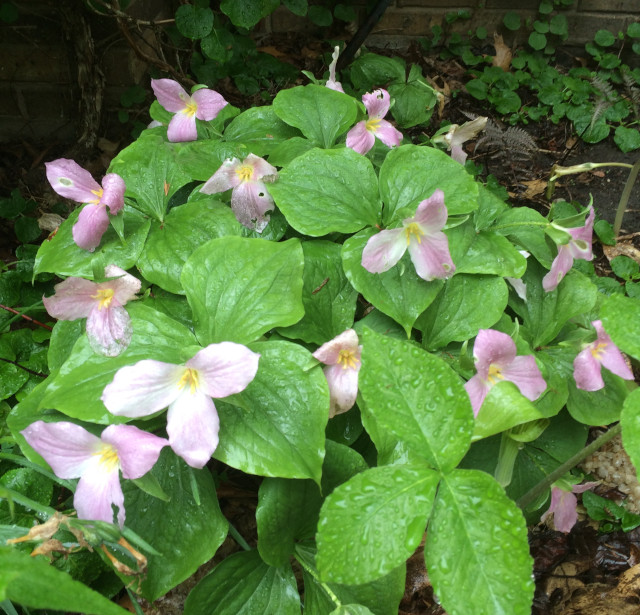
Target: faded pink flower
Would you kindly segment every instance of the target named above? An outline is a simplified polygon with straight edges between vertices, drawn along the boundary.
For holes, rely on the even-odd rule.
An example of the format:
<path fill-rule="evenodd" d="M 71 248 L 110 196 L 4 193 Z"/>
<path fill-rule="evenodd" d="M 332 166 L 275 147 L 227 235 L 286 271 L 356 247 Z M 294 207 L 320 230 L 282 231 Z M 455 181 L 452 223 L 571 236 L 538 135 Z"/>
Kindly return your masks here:
<path fill-rule="evenodd" d="M 256 375 L 260 355 L 239 344 L 227 342 L 208 345 L 183 365 L 176 365 L 148 359 L 122 368 L 117 371 L 112 382 L 105 387 L 101 399 L 109 411 L 115 415 L 136 418 L 153 414 L 168 406 L 167 432 L 172 449 L 192 467 L 202 468 L 211 457 L 218 444 L 219 420 L 216 408 L 211 398 L 222 398 L 243 391 Z"/>
<path fill-rule="evenodd" d="M 47 423 L 37 420 L 21 432 L 31 447 L 43 457 L 58 477 L 65 479 L 79 478 L 74 497 L 74 505 L 81 519 L 113 522 L 114 512 L 111 505 L 118 507 L 117 523 L 123 528 L 125 519 L 124 498 L 119 477 L 119 470 L 125 479 L 137 479 L 148 473 L 157 461 L 162 448 L 168 445 L 168 441 L 129 425 L 111 425 L 104 430 L 99 438 L 78 425 L 68 422 Z"/>
<path fill-rule="evenodd" d="M 437 138 L 437 140 L 443 141 L 451 152 L 451 157 L 462 165 L 466 163 L 467 155 L 462 146 L 465 142 L 474 138 L 485 128 L 488 118 L 486 117 L 478 117 L 473 120 L 460 125 L 452 124 L 446 134 Z"/>
<path fill-rule="evenodd" d="M 176 81 L 169 79 L 151 79 L 151 85 L 158 102 L 168 111 L 175 114 L 168 125 L 167 139 L 172 142 L 181 142 L 197 140 L 196 118 L 205 121 L 209 121 L 215 118 L 218 114 L 228 103 L 218 92 L 205 88 L 199 89 L 190 96 Z"/>
<path fill-rule="evenodd" d="M 553 525 L 557 531 L 569 533 L 577 521 L 577 499 L 574 493 L 582 493 L 598 485 L 598 482 L 588 482 L 581 485 L 573 485 L 570 492 L 553 485 L 551 492 L 551 500 L 549 508 L 541 517 L 541 523 L 553 514 Z"/>
<path fill-rule="evenodd" d="M 505 333 L 490 329 L 480 329 L 474 343 L 473 352 L 477 374 L 464 384 L 472 405 L 474 416 L 477 416 L 486 396 L 494 385 L 503 380 L 513 382 L 525 397 L 532 401 L 538 398 L 545 390 L 547 386 L 532 355 L 522 356 L 516 356 L 516 345 L 512 338 Z"/>
<path fill-rule="evenodd" d="M 390 97 L 387 91 L 382 88 L 370 93 L 363 94 L 362 100 L 367 110 L 368 119 L 360 121 L 347 133 L 346 146 L 361 154 L 365 154 L 373 147 L 376 137 L 389 147 L 399 146 L 404 136 L 392 124 L 383 119 L 388 112 L 390 104 Z"/>
<path fill-rule="evenodd" d="M 225 160 L 222 165 L 204 185 L 200 191 L 205 194 L 213 194 L 232 189 L 231 202 L 231 207 L 238 221 L 246 227 L 261 233 L 270 221 L 265 212 L 274 209 L 274 202 L 262 179 L 268 176 L 277 177 L 277 170 L 265 160 L 250 153 L 242 162 L 236 158 Z"/>
<path fill-rule="evenodd" d="M 634 379 L 633 373 L 626 363 L 622 354 L 605 331 L 600 320 L 596 320 L 591 323 L 597 331 L 597 339 L 585 347 L 576 357 L 573 364 L 574 368 L 573 376 L 578 389 L 589 391 L 601 390 L 605 386 L 601 373 L 601 366 L 624 379 L 630 380 Z"/>
<path fill-rule="evenodd" d="M 585 225 L 581 227 L 571 228 L 556 227 L 567 232 L 571 237 L 568 243 L 558 246 L 558 254 L 554 260 L 550 271 L 543 279 L 543 288 L 547 293 L 555 289 L 566 274 L 572 267 L 574 259 L 581 259 L 589 261 L 593 259 L 592 248 L 592 242 L 593 228 L 595 215 L 593 207 L 590 207 L 589 213 L 585 221 Z"/>
<path fill-rule="evenodd" d="M 329 417 L 346 412 L 354 406 L 357 397 L 358 387 L 358 375 L 361 364 L 360 358 L 362 349 L 356 333 L 353 329 L 348 329 L 316 350 L 313 355 L 316 359 L 325 364 L 324 373 L 328 383 L 330 394 L 330 406 Z"/>
<path fill-rule="evenodd" d="M 402 228 L 384 230 L 371 237 L 364 248 L 361 263 L 366 270 L 372 273 L 382 273 L 394 267 L 408 249 L 418 276 L 428 281 L 438 278 L 449 278 L 455 271 L 455 266 L 450 256 L 448 240 L 442 229 L 446 223 L 448 213 L 444 201 L 444 193 L 438 188 L 431 197 L 420 202 L 414 217 L 403 220 Z"/>
<path fill-rule="evenodd" d="M 97 283 L 79 277 L 70 277 L 54 287 L 55 293 L 52 297 L 43 297 L 43 303 L 50 316 L 59 320 L 75 320 L 81 318 L 87 318 L 86 330 L 91 347 L 98 353 L 111 357 L 117 356 L 128 347 L 132 334 L 130 318 L 123 306 L 129 301 L 133 300 L 141 287 L 141 281 L 114 265 L 110 265 L 105 268 L 105 277 L 114 279 L 105 282 Z"/>
<path fill-rule="evenodd" d="M 112 215 L 116 215 L 124 206 L 125 182 L 119 175 L 111 173 L 104 176 L 101 187 L 93 178 L 90 173 L 78 165 L 75 161 L 68 159 L 58 159 L 51 162 L 45 163 L 47 178 L 53 189 L 60 195 L 80 203 L 87 204 L 82 210 L 72 230 L 74 242 L 81 248 L 93 252 L 99 244 L 104 233 L 109 225 L 109 216 L 107 212 L 107 207 Z"/>
<path fill-rule="evenodd" d="M 329 79 L 326 83 L 325 86 L 333 90 L 344 93 L 341 83 L 336 81 L 336 67 L 339 55 L 339 46 L 335 46 L 334 51 L 332 55 L 332 61 L 329 67 Z"/>

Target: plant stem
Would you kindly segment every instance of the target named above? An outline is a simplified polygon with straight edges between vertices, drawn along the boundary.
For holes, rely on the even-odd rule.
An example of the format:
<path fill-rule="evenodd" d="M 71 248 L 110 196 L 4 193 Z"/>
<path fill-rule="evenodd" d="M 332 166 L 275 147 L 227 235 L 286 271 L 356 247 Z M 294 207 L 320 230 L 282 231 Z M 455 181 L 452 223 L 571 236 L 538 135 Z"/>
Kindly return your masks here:
<path fill-rule="evenodd" d="M 324 590 L 338 608 L 342 606 L 342 604 L 340 600 L 335 594 L 328 586 L 328 585 L 320 580 L 317 573 L 314 569 L 309 566 L 301 559 L 296 558 L 299 564 L 303 567 L 305 571 L 309 573 L 314 579 Z"/>
<path fill-rule="evenodd" d="M 621 432 L 621 424 L 618 423 L 570 458 L 562 464 L 527 492 L 516 502 L 517 506 L 523 510 L 556 481 L 591 454 L 599 449 L 610 440 Z"/>
<path fill-rule="evenodd" d="M 511 481 L 516 458 L 520 449 L 520 443 L 511 438 L 508 432 L 502 432 L 501 441 L 497 466 L 494 473 L 494 477 L 502 487 L 508 486 Z"/>
<path fill-rule="evenodd" d="M 524 222 L 515 222 L 511 223 L 492 226 L 491 230 L 505 229 L 506 228 L 527 226 L 532 227 L 537 226 L 542 227 L 546 227 L 550 224 L 547 222 L 522 221 Z"/>
<path fill-rule="evenodd" d="M 557 165 L 553 166 L 546 193 L 547 200 L 550 200 L 553 194 L 555 187 L 555 183 L 558 178 L 565 175 L 580 173 L 586 172 L 600 167 L 609 166 L 632 168 L 632 164 L 615 162 L 595 163 L 588 162 L 568 167 L 564 167 Z"/>
<path fill-rule="evenodd" d="M 630 172 L 618 205 L 614 222 L 613 229 L 614 237 L 618 237 L 626 207 L 630 197 L 633 186 L 635 183 L 638 173 L 640 170 L 640 159 L 638 159 L 632 167 Z"/>
<path fill-rule="evenodd" d="M 14 322 L 22 318 L 51 331 L 53 329 L 48 325 L 44 324 L 31 318 L 25 315 L 29 312 L 42 305 L 42 299 L 36 303 L 26 308 L 21 312 L 18 311 L 10 307 L 0 304 L 0 308 L 4 309 L 16 315 L 3 324 L 2 328 L 4 329 L 9 327 Z"/>
<path fill-rule="evenodd" d="M 249 551 L 252 549 L 243 537 L 233 525 L 229 523 L 229 532 L 233 538 L 244 550 Z"/>

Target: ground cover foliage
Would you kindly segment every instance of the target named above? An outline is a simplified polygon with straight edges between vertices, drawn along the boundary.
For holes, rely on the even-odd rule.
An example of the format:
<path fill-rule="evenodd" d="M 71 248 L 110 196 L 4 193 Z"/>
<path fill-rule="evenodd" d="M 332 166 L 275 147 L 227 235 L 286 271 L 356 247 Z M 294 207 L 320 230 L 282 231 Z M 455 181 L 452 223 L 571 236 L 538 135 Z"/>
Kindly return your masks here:
<path fill-rule="evenodd" d="M 578 356 L 597 358 L 615 345 L 634 360 L 640 359 L 637 298 L 623 287 L 601 282 L 591 264 L 590 203 L 555 202 L 547 217 L 528 207 L 514 207 L 444 150 L 409 136 L 392 149 L 377 140 L 365 155 L 344 144 L 360 121 L 374 134 L 380 123 L 360 96 L 386 85 L 393 101 L 389 117 L 401 131 L 426 121 L 439 98 L 416 67 L 408 72 L 394 59 L 363 55 L 343 79 L 344 93 L 325 86 L 325 81 L 280 91 L 271 103 L 243 111 L 226 104 L 212 120 L 191 115 L 198 139 L 187 142 L 168 141 L 167 126 L 176 117 L 155 101 L 150 112 L 156 123 L 116 156 L 108 169 L 126 184 L 122 210 L 108 214 L 109 226 L 92 252 L 78 247 L 73 230 L 80 222 L 81 207 L 31 254 L 25 245 L 25 265 L 12 272 L 31 311 L 46 327 L 15 329 L 2 337 L 5 428 L 2 443 L 2 538 L 16 541 L 0 550 L 2 568 L 10 571 L 0 586 L 5 612 L 19 607 L 103 613 L 124 612 L 108 599 L 123 589 L 153 602 L 214 557 L 229 531 L 244 549 L 223 559 L 189 594 L 184 613 L 337 613 L 395 614 L 405 589 L 405 563 L 421 545 L 433 590 L 448 613 L 530 613 L 534 588 L 526 529 L 549 508 L 551 482 L 544 479 L 585 446 L 589 426 L 620 423 L 630 457 L 637 464 L 639 400 L 634 384 L 611 363 L 591 364 L 586 386 L 574 363 Z M 124 371 L 148 360 L 187 367 L 201 351 L 231 342 L 259 356 L 257 371 L 242 390 L 213 396 L 221 428 L 212 461 L 202 467 L 177 452 L 163 410 L 174 401 L 133 416 L 115 414 L 106 392 Z M 25 435 L 38 422 L 73 424 L 98 437 L 109 427 L 130 425 L 168 440 L 151 471 L 130 480 L 122 466 L 125 526 L 69 515 L 79 491 L 74 479 L 56 476 Z M 62 319 L 54 324 L 38 302 L 42 294 L 52 295 L 57 278 L 91 280 L 103 290 L 124 276 L 105 271 L 114 264 L 142 282 L 138 299 L 125 305 L 132 337 L 116 357 L 97 352 L 88 321 Z M 251 549 L 221 511 L 216 491 L 228 471 L 259 477 L 256 548 Z M 233 187 L 207 194 L 202 187 L 233 158 L 238 162 L 231 174 L 274 199 L 270 215 L 259 209 L 247 225 L 239 222 Z M 346 412 L 337 412 L 329 359 L 314 352 L 351 329 L 357 334 L 356 347 L 343 348 L 339 368 L 356 374 L 357 400 Z M 379 274 L 364 268 L 363 250 L 385 231 L 395 231 L 406 251 Z M 433 256 L 411 250 L 417 240 L 445 243 L 454 267 L 443 274 L 420 276 L 418 267 Z M 545 388 L 534 394 L 508 368 L 514 358 L 531 357 Z M 420 206 L 441 192 L 446 214 L 444 228 L 434 228 L 419 217 Z M 514 349 L 482 357 L 483 330 Z M 567 466 L 555 482 L 568 491 L 584 477 Z M 250 155 L 266 159 L 276 172 L 253 177 Z M 150 404 L 134 379 L 123 394 Z M 548 281 L 560 254 L 576 260 Z M 468 384 L 480 375 L 485 395 L 480 401 Z M 29 206 L 15 196 L 15 217 Z M 28 554 L 36 547 L 54 566 Z M 186 381 L 196 390 L 199 381 L 190 371 Z"/>

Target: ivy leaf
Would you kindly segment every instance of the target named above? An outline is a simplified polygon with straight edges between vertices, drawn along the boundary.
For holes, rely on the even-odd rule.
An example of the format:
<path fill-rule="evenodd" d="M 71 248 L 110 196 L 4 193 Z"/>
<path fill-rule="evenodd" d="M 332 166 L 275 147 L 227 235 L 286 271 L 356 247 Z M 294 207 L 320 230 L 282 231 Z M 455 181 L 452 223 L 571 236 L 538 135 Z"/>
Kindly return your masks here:
<path fill-rule="evenodd" d="M 184 4 L 179 6 L 175 14 L 175 21 L 178 31 L 184 36 L 193 40 L 205 38 L 211 32 L 214 21 L 214 16 L 211 8 L 204 8 L 188 4 Z"/>

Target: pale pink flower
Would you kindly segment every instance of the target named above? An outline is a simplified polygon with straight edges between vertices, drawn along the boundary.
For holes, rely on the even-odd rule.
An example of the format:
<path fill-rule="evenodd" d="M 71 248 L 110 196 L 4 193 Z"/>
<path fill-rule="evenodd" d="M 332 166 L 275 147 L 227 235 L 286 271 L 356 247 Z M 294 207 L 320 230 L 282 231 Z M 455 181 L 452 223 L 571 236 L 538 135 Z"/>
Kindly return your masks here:
<path fill-rule="evenodd" d="M 167 432 L 172 449 L 192 467 L 202 468 L 211 457 L 218 444 L 219 420 L 216 408 L 211 398 L 222 398 L 243 391 L 256 375 L 260 355 L 239 344 L 227 342 L 208 345 L 183 365 L 176 365 L 148 359 L 122 368 L 117 371 L 112 382 L 104 389 L 101 399 L 112 414 L 136 418 L 153 414 L 168 406 Z"/>
<path fill-rule="evenodd" d="M 462 146 L 465 142 L 474 138 L 485 128 L 488 118 L 486 117 L 478 117 L 473 120 L 460 125 L 452 124 L 446 134 L 437 138 L 446 144 L 451 153 L 451 157 L 462 165 L 466 163 L 467 155 Z"/>
<path fill-rule="evenodd" d="M 332 61 L 329 67 L 329 79 L 326 83 L 325 86 L 333 90 L 344 93 L 341 83 L 336 81 L 336 67 L 339 55 L 339 46 L 335 46 L 334 51 L 332 55 Z"/>
<path fill-rule="evenodd" d="M 43 457 L 58 477 L 65 479 L 79 478 L 74 497 L 74 505 L 81 519 L 113 522 L 113 504 L 118 508 L 117 523 L 123 528 L 125 519 L 124 498 L 119 477 L 119 470 L 125 479 L 137 479 L 149 472 L 156 462 L 163 447 L 168 445 L 168 441 L 129 425 L 111 425 L 104 430 L 99 438 L 78 425 L 68 422 L 47 423 L 37 420 L 21 432 L 31 447 Z"/>
<path fill-rule="evenodd" d="M 361 264 L 370 273 L 382 273 L 393 267 L 401 258 L 407 250 L 419 276 L 428 282 L 436 278 L 448 278 L 455 272 L 455 266 L 450 256 L 448 240 L 442 229 L 446 223 L 448 213 L 444 201 L 444 193 L 438 188 L 431 197 L 419 203 L 415 217 L 405 219 L 401 228 L 384 230 L 372 236 L 364 247 Z"/>
<path fill-rule="evenodd" d="M 509 335 L 492 329 L 481 329 L 476 338 L 473 349 L 473 353 L 477 373 L 465 385 L 475 416 L 477 416 L 486 396 L 494 385 L 503 380 L 509 381 L 515 384 L 523 396 L 532 401 L 538 398 L 546 390 L 546 384 L 533 356 L 516 356 L 517 349 L 514 341 Z"/>
<path fill-rule="evenodd" d="M 358 375 L 361 365 L 360 361 L 362 346 L 358 344 L 359 340 L 356 333 L 353 329 L 348 329 L 333 339 L 319 347 L 312 355 L 327 366 L 323 370 L 328 383 L 330 394 L 330 406 L 329 417 L 346 412 L 354 406 L 357 397 L 358 387 Z"/>
<path fill-rule="evenodd" d="M 383 119 L 388 112 L 390 104 L 390 97 L 387 91 L 382 88 L 370 93 L 363 94 L 362 100 L 367 110 L 368 119 L 360 121 L 347 133 L 346 146 L 361 154 L 366 154 L 373 146 L 376 138 L 389 147 L 399 146 L 404 136 L 392 124 Z"/>
<path fill-rule="evenodd" d="M 96 283 L 79 277 L 70 277 L 54 286 L 55 294 L 50 297 L 43 297 L 44 306 L 50 316 L 59 320 L 75 320 L 81 318 L 87 318 L 86 330 L 91 347 L 98 353 L 111 357 L 117 356 L 128 347 L 132 334 L 130 318 L 123 306 L 129 301 L 133 300 L 141 287 L 141 281 L 114 265 L 110 265 L 105 268 L 105 277 L 114 279 L 104 282 Z"/>
<path fill-rule="evenodd" d="M 167 139 L 172 142 L 181 142 L 197 140 L 196 118 L 205 121 L 209 121 L 215 118 L 218 114 L 228 103 L 218 92 L 205 88 L 199 89 L 190 96 L 176 81 L 169 79 L 151 79 L 151 86 L 160 105 L 170 112 L 175 114 L 168 125 Z"/>
<path fill-rule="evenodd" d="M 274 202 L 265 185 L 263 178 L 268 177 L 277 177 L 277 170 L 265 160 L 250 153 L 242 162 L 236 158 L 225 160 L 222 165 L 204 185 L 200 191 L 205 194 L 212 194 L 224 192 L 232 188 L 231 201 L 231 207 L 238 221 L 246 227 L 261 233 L 270 221 L 265 212 L 274 209 Z"/>
<path fill-rule="evenodd" d="M 556 227 L 568 233 L 571 237 L 567 244 L 558 245 L 558 254 L 554 260 L 550 271 L 543 279 L 543 288 L 547 293 L 555 289 L 566 274 L 572 267 L 574 259 L 581 259 L 589 261 L 593 259 L 592 248 L 592 242 L 593 228 L 595 215 L 593 207 L 590 207 L 589 213 L 585 221 L 585 225 L 581 227 L 571 228 Z"/>
<path fill-rule="evenodd" d="M 588 482 L 581 485 L 573 485 L 570 492 L 553 485 L 551 492 L 551 500 L 549 508 L 541 517 L 541 522 L 545 521 L 549 516 L 553 515 L 553 525 L 557 531 L 569 533 L 577 521 L 577 499 L 574 493 L 582 493 L 598 485 L 598 482 Z"/>
<path fill-rule="evenodd" d="M 109 225 L 109 216 L 107 212 L 107 207 L 112 215 L 116 215 L 124 206 L 125 182 L 119 175 L 111 173 L 104 176 L 101 187 L 93 178 L 90 173 L 78 165 L 75 161 L 68 159 L 58 159 L 51 162 L 45 163 L 47 178 L 53 189 L 60 195 L 80 203 L 88 204 L 81 211 L 72 231 L 74 241 L 80 248 L 93 252 L 99 244 L 104 233 Z"/>
<path fill-rule="evenodd" d="M 600 320 L 596 320 L 591 323 L 597 331 L 597 339 L 585 347 L 576 357 L 573 364 L 574 368 L 573 376 L 578 389 L 589 391 L 601 390 L 605 386 L 601 373 L 601 365 L 613 373 L 626 380 L 634 380 L 633 373 L 626 363 L 622 354 L 605 331 Z"/>

